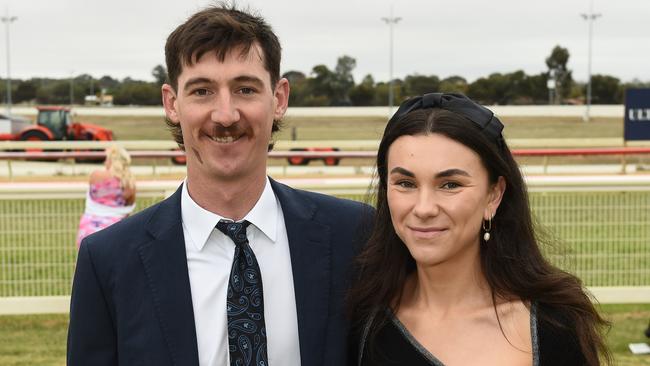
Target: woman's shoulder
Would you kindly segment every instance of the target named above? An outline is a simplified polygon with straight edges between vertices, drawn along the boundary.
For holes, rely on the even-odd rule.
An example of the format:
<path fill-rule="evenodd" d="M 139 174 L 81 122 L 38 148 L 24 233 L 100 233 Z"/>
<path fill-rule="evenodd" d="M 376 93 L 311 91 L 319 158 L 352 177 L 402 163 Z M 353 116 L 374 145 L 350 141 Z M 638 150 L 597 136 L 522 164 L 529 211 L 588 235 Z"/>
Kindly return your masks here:
<path fill-rule="evenodd" d="M 90 175 L 90 184 L 98 183 L 99 182 L 112 178 L 111 174 L 107 170 L 101 169 L 97 169 L 99 170 L 94 170 Z"/>

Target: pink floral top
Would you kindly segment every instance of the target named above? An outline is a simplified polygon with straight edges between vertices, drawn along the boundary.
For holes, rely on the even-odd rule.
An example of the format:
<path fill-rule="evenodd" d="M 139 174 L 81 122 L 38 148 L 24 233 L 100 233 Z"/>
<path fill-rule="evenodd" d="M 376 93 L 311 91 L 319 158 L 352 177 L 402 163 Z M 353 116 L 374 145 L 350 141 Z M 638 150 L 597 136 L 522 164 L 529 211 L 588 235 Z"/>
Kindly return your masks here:
<path fill-rule="evenodd" d="M 90 185 L 87 199 L 92 200 L 94 204 L 104 205 L 108 208 L 107 212 L 98 213 L 96 212 L 88 212 L 88 201 L 86 205 L 86 212 L 81 216 L 76 243 L 78 249 L 84 237 L 109 226 L 117 222 L 128 215 L 124 213 L 110 213 L 110 208 L 127 207 L 126 200 L 124 197 L 124 191 L 121 187 L 121 183 L 118 177 L 111 177 Z"/>
<path fill-rule="evenodd" d="M 119 178 L 115 177 L 112 177 L 90 185 L 90 197 L 98 203 L 113 207 L 122 206 L 126 206 L 126 202 Z"/>

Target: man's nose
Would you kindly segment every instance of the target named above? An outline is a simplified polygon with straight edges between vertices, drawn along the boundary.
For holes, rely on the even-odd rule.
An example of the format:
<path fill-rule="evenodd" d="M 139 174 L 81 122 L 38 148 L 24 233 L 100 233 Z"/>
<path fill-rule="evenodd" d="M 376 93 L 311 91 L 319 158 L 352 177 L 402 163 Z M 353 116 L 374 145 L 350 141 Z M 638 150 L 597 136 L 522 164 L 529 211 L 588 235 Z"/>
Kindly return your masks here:
<path fill-rule="evenodd" d="M 212 109 L 211 116 L 212 121 L 220 124 L 225 127 L 227 127 L 239 121 L 240 117 L 239 111 L 233 100 L 230 93 L 221 92 L 217 97 Z"/>

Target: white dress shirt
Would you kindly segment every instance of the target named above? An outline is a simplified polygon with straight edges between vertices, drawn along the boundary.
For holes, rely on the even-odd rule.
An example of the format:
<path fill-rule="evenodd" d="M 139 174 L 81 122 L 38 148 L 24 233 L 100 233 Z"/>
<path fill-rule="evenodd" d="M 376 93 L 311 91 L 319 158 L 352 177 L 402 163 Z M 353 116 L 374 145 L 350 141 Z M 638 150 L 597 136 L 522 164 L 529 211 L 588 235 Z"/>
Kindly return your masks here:
<path fill-rule="evenodd" d="M 235 245 L 231 239 L 214 227 L 222 219 L 228 219 L 201 208 L 189 195 L 186 181 L 183 185 L 181 204 L 183 228 L 197 339 L 199 362 L 201 366 L 229 366 L 227 326 L 226 297 L 230 272 L 234 256 Z M 296 305 L 291 262 L 287 233 L 281 207 L 267 178 L 263 193 L 253 208 L 244 218 L 250 222 L 247 233 L 250 246 L 255 254 L 261 271 L 267 341 L 268 362 L 270 366 L 300 366 L 300 356 Z"/>

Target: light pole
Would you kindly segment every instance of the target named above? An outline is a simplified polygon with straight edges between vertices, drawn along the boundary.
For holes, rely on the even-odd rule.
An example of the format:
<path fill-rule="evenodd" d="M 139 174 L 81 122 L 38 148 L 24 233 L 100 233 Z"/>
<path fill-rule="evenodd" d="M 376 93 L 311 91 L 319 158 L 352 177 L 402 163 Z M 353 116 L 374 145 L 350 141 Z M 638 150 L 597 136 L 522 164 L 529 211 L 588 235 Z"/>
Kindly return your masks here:
<path fill-rule="evenodd" d="M 602 15 L 593 13 L 593 0 L 590 0 L 590 8 L 588 14 L 581 14 L 581 17 L 588 22 L 588 74 L 587 93 L 586 108 L 585 115 L 583 119 L 586 123 L 590 121 L 591 95 L 592 91 L 591 76 L 592 52 L 592 44 L 593 22 Z"/>
<path fill-rule="evenodd" d="M 72 107 L 74 103 L 74 71 L 71 71 L 70 74 L 70 87 L 69 91 L 70 107 Z"/>
<path fill-rule="evenodd" d="M 389 117 L 392 113 L 393 105 L 393 49 L 393 29 L 394 25 L 402 19 L 399 17 L 393 17 L 393 9 L 391 5 L 390 10 L 390 16 L 381 18 L 389 27 L 389 92 L 388 96 L 389 110 Z"/>
<path fill-rule="evenodd" d="M 11 87 L 10 64 L 10 24 L 18 19 L 16 16 L 9 16 L 8 8 L 6 8 L 6 12 L 5 16 L 1 17 L 2 22 L 5 23 L 6 31 L 6 53 L 7 73 L 6 88 L 7 110 L 7 116 L 10 117 L 11 115 L 11 107 L 12 103 L 11 94 Z"/>

